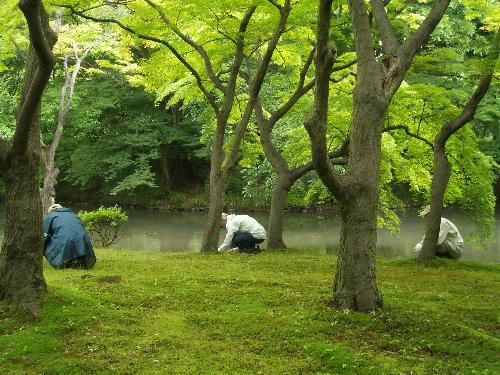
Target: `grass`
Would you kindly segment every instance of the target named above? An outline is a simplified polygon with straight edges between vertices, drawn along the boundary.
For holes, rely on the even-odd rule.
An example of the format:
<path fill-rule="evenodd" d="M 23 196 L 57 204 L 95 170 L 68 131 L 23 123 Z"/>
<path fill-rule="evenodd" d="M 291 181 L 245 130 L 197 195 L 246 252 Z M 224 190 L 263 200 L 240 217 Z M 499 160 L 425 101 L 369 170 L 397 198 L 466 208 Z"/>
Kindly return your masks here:
<path fill-rule="evenodd" d="M 496 374 L 500 373 L 499 355 L 500 351 L 498 304 L 500 287 L 499 266 L 458 261 L 438 260 L 427 266 L 418 265 L 412 260 L 383 261 L 377 264 L 378 285 L 384 296 L 385 309 L 368 314 L 336 310 L 331 307 L 331 291 L 336 259 L 319 251 L 265 252 L 256 256 L 241 254 L 182 254 L 150 253 L 97 249 L 97 266 L 91 270 L 55 270 L 45 264 L 45 275 L 49 288 L 40 317 L 32 319 L 6 305 L 0 305 L 0 374 Z"/>

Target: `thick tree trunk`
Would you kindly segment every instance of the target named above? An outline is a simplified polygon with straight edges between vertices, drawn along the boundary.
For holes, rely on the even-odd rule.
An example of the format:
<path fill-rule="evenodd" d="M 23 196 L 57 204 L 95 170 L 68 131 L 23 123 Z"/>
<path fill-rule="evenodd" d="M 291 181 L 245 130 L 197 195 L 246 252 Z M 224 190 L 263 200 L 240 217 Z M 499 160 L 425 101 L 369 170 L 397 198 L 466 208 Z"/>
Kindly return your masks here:
<path fill-rule="evenodd" d="M 451 165 L 446 157 L 444 145 L 434 145 L 434 176 L 432 182 L 430 203 L 431 209 L 426 218 L 426 232 L 421 251 L 419 253 L 417 260 L 420 262 L 424 262 L 432 259 L 435 257 L 436 253 L 441 221 L 442 211 L 445 192 L 451 175 Z"/>
<path fill-rule="evenodd" d="M 360 191 L 351 201 L 342 203 L 342 222 L 340 238 L 340 251 L 338 257 L 334 288 L 334 305 L 340 309 L 351 309 L 359 311 L 370 311 L 383 305 L 382 297 L 377 288 L 375 270 L 375 251 L 377 235 L 376 230 L 376 201 L 371 197 L 374 193 Z"/>
<path fill-rule="evenodd" d="M 280 172 L 277 183 L 273 191 L 270 210 L 267 238 L 268 242 L 267 247 L 270 249 L 282 249 L 286 247 L 282 237 L 283 231 L 283 224 L 285 205 L 286 198 L 289 191 L 295 180 L 293 180 L 289 172 Z"/>
<path fill-rule="evenodd" d="M 4 177 L 6 188 L 6 219 L 5 234 L 0 255 L 0 299 L 10 303 L 20 304 L 35 314 L 39 312 L 41 305 L 41 296 L 46 290 L 46 286 L 42 271 L 43 240 L 42 215 L 42 208 L 38 185 L 37 173 L 38 167 L 32 153 L 29 152 L 23 155 L 14 157 L 9 161 L 9 167 L 5 173 Z"/>
<path fill-rule="evenodd" d="M 26 17 L 30 32 L 30 46 L 20 102 L 16 112 L 16 129 L 5 155 L 0 155 L 1 166 L 0 172 L 4 178 L 6 186 L 6 214 L 5 235 L 0 254 L 0 300 L 24 306 L 36 315 L 41 307 L 41 295 L 46 289 L 42 271 L 43 238 L 41 197 L 38 185 L 38 171 L 40 159 L 40 105 L 42 96 L 55 62 L 55 58 L 51 50 L 56 41 L 56 36 L 49 27 L 48 16 L 40 0 L 21 0 L 18 5 Z"/>
<path fill-rule="evenodd" d="M 387 104 L 381 85 L 382 78 L 380 66 L 374 61 L 370 69 L 373 80 L 359 80 L 354 94 L 353 113 L 349 147 L 349 158 L 347 167 L 345 196 L 340 198 L 342 217 L 342 222 L 340 240 L 340 250 L 334 286 L 334 305 L 341 309 L 352 309 L 360 311 L 368 311 L 382 307 L 383 303 L 382 297 L 377 288 L 375 270 L 375 254 L 377 238 L 376 228 L 378 203 L 379 199 L 381 138 Z M 362 70 L 359 74 L 362 76 L 366 71 Z"/>

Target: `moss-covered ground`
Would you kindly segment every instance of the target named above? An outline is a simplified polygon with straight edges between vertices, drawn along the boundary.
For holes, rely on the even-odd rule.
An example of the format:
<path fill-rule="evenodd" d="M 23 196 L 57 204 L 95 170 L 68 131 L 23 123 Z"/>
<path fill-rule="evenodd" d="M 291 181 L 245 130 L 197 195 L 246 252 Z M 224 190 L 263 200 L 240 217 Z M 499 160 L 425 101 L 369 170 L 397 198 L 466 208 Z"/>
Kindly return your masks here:
<path fill-rule="evenodd" d="M 234 254 L 170 254 L 98 249 L 96 267 L 91 270 L 55 270 L 45 263 L 44 272 L 49 289 L 40 317 L 32 318 L 8 306 L 0 305 L 0 374 L 389 374 L 500 374 L 499 304 L 500 286 L 500 266 L 448 260 L 437 260 L 425 266 L 410 260 L 381 261 L 377 263 L 378 285 L 384 297 L 384 309 L 370 313 L 334 310 L 331 304 L 336 258 L 315 250 L 306 251 L 264 252 L 258 255 Z"/>

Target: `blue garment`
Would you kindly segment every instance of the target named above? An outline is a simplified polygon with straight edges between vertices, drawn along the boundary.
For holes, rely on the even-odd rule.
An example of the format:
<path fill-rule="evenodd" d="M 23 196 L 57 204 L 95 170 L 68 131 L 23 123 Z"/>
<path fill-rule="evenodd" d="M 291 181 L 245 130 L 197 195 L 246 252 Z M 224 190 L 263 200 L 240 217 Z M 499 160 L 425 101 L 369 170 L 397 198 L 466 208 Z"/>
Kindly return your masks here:
<path fill-rule="evenodd" d="M 83 223 L 77 215 L 69 208 L 58 208 L 45 216 L 44 221 L 44 232 L 45 236 L 44 251 L 44 255 L 51 265 L 56 268 L 77 267 L 90 268 L 94 266 L 96 259 L 94 251 L 88 234 L 84 227 Z"/>

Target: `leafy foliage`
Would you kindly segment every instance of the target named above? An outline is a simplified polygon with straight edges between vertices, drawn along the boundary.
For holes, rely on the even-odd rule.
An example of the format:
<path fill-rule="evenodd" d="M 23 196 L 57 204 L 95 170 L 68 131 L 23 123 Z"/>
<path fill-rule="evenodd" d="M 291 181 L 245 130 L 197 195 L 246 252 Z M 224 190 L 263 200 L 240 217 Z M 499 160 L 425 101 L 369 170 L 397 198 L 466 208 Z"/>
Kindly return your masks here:
<path fill-rule="evenodd" d="M 128 221 L 128 216 L 119 206 L 115 205 L 116 206 L 106 208 L 102 206 L 96 210 L 92 211 L 81 211 L 77 214 L 83 222 L 90 235 L 93 242 L 99 246 L 108 247 L 117 241 L 123 230 L 123 224 Z"/>

